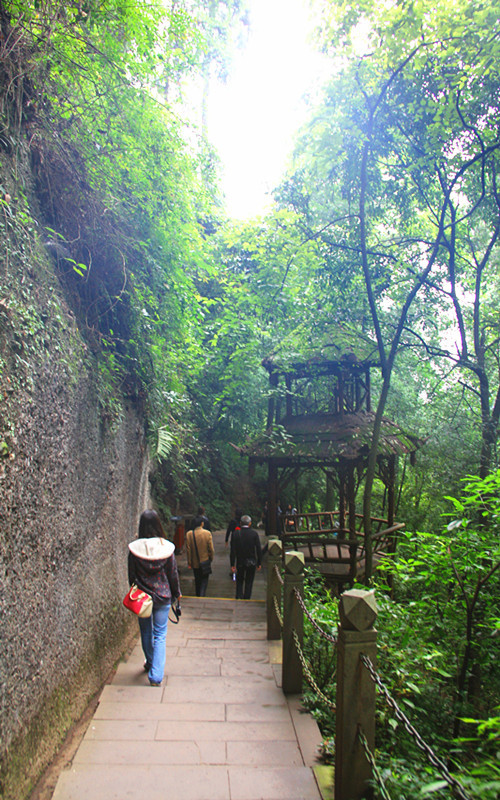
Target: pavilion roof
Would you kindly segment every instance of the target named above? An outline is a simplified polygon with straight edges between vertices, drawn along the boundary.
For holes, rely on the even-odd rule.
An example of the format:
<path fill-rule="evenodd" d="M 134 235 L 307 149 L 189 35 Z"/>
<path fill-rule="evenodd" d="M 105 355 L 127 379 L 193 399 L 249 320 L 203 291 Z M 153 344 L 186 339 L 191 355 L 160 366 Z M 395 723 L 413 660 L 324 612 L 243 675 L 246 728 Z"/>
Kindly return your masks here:
<path fill-rule="evenodd" d="M 285 418 L 281 425 L 276 425 L 261 436 L 238 449 L 240 453 L 256 461 L 278 460 L 290 463 L 329 463 L 344 459 L 362 461 L 367 456 L 372 438 L 375 413 L 363 411 L 351 414 L 311 414 Z M 379 456 L 401 455 L 414 452 L 423 444 L 422 440 L 405 432 L 395 423 L 383 417 L 379 448 Z"/>
<path fill-rule="evenodd" d="M 309 367 L 313 369 L 329 366 L 359 365 L 370 366 L 379 364 L 377 344 L 365 334 L 346 323 L 308 325 L 304 323 L 283 339 L 279 347 L 269 356 L 263 360 L 263 366 L 270 372 L 286 372 L 303 371 Z"/>

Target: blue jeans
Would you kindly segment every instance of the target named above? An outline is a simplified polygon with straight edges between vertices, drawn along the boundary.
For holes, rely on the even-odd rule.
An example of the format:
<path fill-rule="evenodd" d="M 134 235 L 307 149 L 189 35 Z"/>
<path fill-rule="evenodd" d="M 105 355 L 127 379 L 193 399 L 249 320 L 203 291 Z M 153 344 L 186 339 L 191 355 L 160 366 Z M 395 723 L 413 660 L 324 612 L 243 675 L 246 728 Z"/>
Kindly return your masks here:
<path fill-rule="evenodd" d="M 166 640 L 169 612 L 171 607 L 170 603 L 162 604 L 154 603 L 152 615 L 148 618 L 139 618 L 139 622 L 142 646 L 146 661 L 149 666 L 148 676 L 150 681 L 157 683 L 161 683 L 164 675 L 166 656 Z"/>

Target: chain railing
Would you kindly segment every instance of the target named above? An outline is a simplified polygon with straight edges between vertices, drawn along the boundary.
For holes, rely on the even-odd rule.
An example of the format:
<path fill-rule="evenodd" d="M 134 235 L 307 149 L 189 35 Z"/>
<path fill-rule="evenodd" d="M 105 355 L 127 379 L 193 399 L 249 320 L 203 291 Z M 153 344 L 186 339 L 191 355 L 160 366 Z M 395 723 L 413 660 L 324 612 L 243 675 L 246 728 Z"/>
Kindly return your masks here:
<path fill-rule="evenodd" d="M 283 624 L 284 626 L 283 617 L 281 613 L 281 610 L 278 603 L 278 600 L 275 595 L 273 598 L 274 606 L 275 613 L 280 625 L 280 626 L 283 631 Z"/>
<path fill-rule="evenodd" d="M 403 725 L 408 734 L 412 737 L 419 749 L 424 752 L 432 766 L 441 774 L 444 779 L 452 788 L 457 797 L 461 800 L 471 800 L 471 798 L 457 779 L 451 775 L 445 763 L 436 755 L 432 749 L 423 739 L 393 698 L 374 667 L 370 659 L 365 655 L 361 655 L 360 660 L 368 671 L 373 681 L 384 697 L 389 707 L 393 710 L 396 717 Z"/>
<path fill-rule="evenodd" d="M 319 624 L 314 618 L 305 605 L 302 596 L 298 590 L 294 587 L 294 593 L 297 600 L 304 614 L 310 622 L 315 629 L 319 632 L 321 637 L 333 644 L 336 645 L 337 641 L 337 637 L 330 634 L 327 634 Z"/>
<path fill-rule="evenodd" d="M 319 687 L 317 682 L 312 673 L 311 668 L 305 657 L 297 632 L 292 628 L 292 634 L 295 644 L 302 666 L 305 677 L 309 685 L 326 705 L 334 712 L 336 711 L 336 704 L 329 698 L 325 695 Z"/>
<path fill-rule="evenodd" d="M 394 700 L 373 665 L 376 658 L 376 632 L 371 625 L 377 617 L 373 592 L 356 590 L 346 592 L 341 598 L 339 636 L 327 633 L 306 606 L 303 597 L 303 562 L 300 570 L 301 553 L 292 551 L 285 555 L 285 580 L 280 572 L 281 556 L 270 567 L 275 593 L 268 597 L 268 612 L 278 621 L 283 639 L 283 691 L 288 692 L 299 692 L 303 678 L 326 707 L 336 714 L 335 797 L 339 800 L 353 800 L 364 797 L 367 785 L 375 784 L 383 800 L 391 800 L 375 760 L 375 688 L 377 688 L 395 715 L 435 769 L 439 772 L 459 800 L 472 800 L 460 782 L 451 774 L 446 765 L 423 739 Z M 320 636 L 337 650 L 337 680 L 336 703 L 324 694 L 305 655 L 303 645 L 303 618 L 308 619 L 312 627 Z M 357 667 L 361 661 L 365 669 L 366 679 Z M 352 714 L 357 715 L 353 728 Z M 287 675 L 290 671 L 296 674 L 291 678 Z M 283 611 L 280 605 L 283 592 Z M 366 645 L 363 653 L 363 640 Z"/>
<path fill-rule="evenodd" d="M 386 788 L 380 772 L 377 766 L 374 755 L 370 749 L 368 742 L 361 728 L 358 725 L 358 738 L 363 748 L 367 760 L 371 767 L 373 778 L 379 788 L 381 797 L 385 800 L 392 800 Z"/>

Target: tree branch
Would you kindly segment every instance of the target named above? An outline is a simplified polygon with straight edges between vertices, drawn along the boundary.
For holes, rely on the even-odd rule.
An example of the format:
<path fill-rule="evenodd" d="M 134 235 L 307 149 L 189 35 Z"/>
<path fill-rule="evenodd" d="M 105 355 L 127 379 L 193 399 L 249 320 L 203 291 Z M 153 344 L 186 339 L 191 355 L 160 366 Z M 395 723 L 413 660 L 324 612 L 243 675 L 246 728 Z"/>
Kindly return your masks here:
<path fill-rule="evenodd" d="M 302 247 L 309 242 L 317 239 L 325 230 L 341 221 L 350 219 L 353 215 L 344 215 L 342 216 L 330 221 L 317 231 L 306 236 L 299 244 L 293 253 L 289 258 L 287 262 L 284 275 L 280 286 L 272 298 L 274 301 L 278 295 L 282 292 L 288 276 L 288 274 L 294 259 L 301 247 Z"/>

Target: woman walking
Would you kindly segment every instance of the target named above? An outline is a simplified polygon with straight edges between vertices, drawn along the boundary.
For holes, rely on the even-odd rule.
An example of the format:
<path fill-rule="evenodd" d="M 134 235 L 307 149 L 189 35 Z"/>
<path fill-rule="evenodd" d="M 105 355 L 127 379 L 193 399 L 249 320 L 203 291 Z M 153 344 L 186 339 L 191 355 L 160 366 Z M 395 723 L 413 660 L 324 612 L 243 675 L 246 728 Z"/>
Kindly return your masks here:
<path fill-rule="evenodd" d="M 145 657 L 144 669 L 148 674 L 149 681 L 152 686 L 161 686 L 164 675 L 166 655 L 166 638 L 169 613 L 172 603 L 181 597 L 179 577 L 174 553 L 175 547 L 173 543 L 166 539 L 158 514 L 153 510 L 146 510 L 140 516 L 138 538 L 129 544 L 128 569 L 129 585 L 136 584 L 153 598 L 153 609 L 151 617 L 139 619 L 142 646 Z"/>
<path fill-rule="evenodd" d="M 194 576 L 196 596 L 205 596 L 211 571 L 211 565 L 214 555 L 214 546 L 211 532 L 204 529 L 204 519 L 199 515 L 194 521 L 193 530 L 188 531 L 186 535 L 186 550 L 188 566 L 193 569 Z"/>

